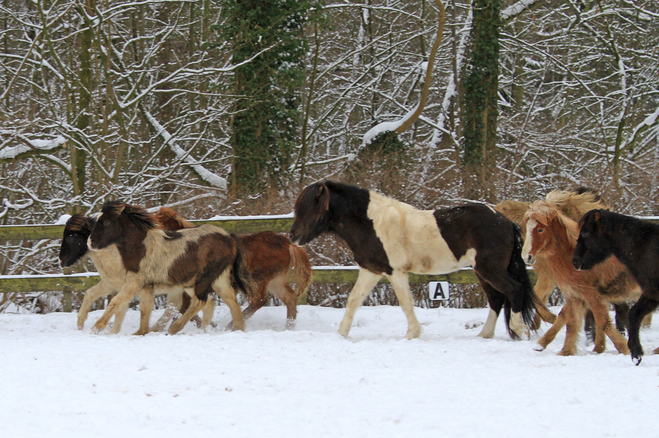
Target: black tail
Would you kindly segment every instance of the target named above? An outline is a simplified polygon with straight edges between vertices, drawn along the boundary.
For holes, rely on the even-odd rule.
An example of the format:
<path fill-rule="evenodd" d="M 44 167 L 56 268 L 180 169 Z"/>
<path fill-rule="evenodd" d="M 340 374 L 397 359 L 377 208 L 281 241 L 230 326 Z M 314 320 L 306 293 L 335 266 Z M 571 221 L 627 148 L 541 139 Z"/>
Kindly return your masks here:
<path fill-rule="evenodd" d="M 244 253 L 239 237 L 232 233 L 231 236 L 234 240 L 236 242 L 237 252 L 234 262 L 232 272 L 232 284 L 234 288 L 241 291 L 246 294 L 249 301 L 251 301 L 255 292 L 255 285 L 251 273 L 248 269 L 243 256 Z"/>
<path fill-rule="evenodd" d="M 512 338 L 516 339 L 519 337 L 509 328 L 509 323 L 511 315 L 510 311 L 516 312 L 520 313 L 524 324 L 531 330 L 535 331 L 534 324 L 535 304 L 536 298 L 528 275 L 526 266 L 521 255 L 524 243 L 519 225 L 513 224 L 515 240 L 511 257 L 508 267 L 508 272 L 511 278 L 517 282 L 518 286 L 514 293 L 514 300 L 511 304 L 507 299 L 504 305 L 504 309 L 506 323 L 509 333 Z"/>

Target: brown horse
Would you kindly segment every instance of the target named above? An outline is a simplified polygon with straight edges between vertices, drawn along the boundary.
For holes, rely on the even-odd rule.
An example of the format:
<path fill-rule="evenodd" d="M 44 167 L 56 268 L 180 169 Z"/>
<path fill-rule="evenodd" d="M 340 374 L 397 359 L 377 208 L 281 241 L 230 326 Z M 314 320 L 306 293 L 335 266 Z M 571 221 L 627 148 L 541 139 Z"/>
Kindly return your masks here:
<path fill-rule="evenodd" d="M 640 288 L 629 271 L 615 258 L 611 258 L 589 271 L 577 271 L 571 263 L 579 232 L 577 223 L 564 215 L 553 205 L 545 201 L 537 201 L 530 206 L 525 215 L 526 238 L 522 253 L 524 260 L 529 262 L 538 257 L 544 257 L 553 278 L 561 289 L 566 299 L 566 303 L 552 326 L 538 342 L 539 350 L 543 350 L 552 341 L 563 326 L 567 324 L 567 333 L 564 345 L 559 355 L 574 355 L 576 351 L 576 343 L 586 308 L 591 308 L 596 322 L 595 352 L 600 353 L 605 350 L 605 335 L 609 337 L 620 353 L 630 354 L 625 339 L 611 322 L 608 311 L 610 303 L 617 303 L 632 299 L 637 299 L 640 294 Z"/>
<path fill-rule="evenodd" d="M 253 294 L 249 298 L 249 305 L 243 312 L 244 320 L 248 319 L 267 302 L 267 296 L 268 290 L 287 306 L 287 315 L 286 328 L 294 328 L 297 312 L 297 304 L 310 285 L 312 272 L 311 265 L 305 250 L 292 244 L 286 236 L 268 231 L 251 234 L 238 235 L 238 241 L 241 247 L 243 260 L 252 277 L 254 288 Z M 194 225 L 183 218 L 174 210 L 167 208 L 161 208 L 155 215 L 156 220 L 167 229 L 175 230 L 194 227 Z M 292 288 L 289 283 L 296 283 L 296 289 Z M 160 320 L 155 328 L 160 328 Z"/>
<path fill-rule="evenodd" d="M 576 222 L 589 210 L 603 208 L 607 208 L 599 196 L 591 190 L 583 188 L 572 190 L 555 190 L 546 195 L 546 201 L 558 208 L 563 214 Z M 550 268 L 543 255 L 537 255 L 533 268 L 537 277 L 534 291 L 537 298 L 543 305 L 547 302 L 557 283 Z M 524 215 L 530 207 L 530 203 L 512 200 L 505 200 L 495 206 L 495 209 L 524 229 Z M 537 306 L 537 311 L 534 322 L 534 328 L 539 328 L 541 319 L 551 324 L 555 322 L 556 316 L 548 310 L 542 306 Z"/>

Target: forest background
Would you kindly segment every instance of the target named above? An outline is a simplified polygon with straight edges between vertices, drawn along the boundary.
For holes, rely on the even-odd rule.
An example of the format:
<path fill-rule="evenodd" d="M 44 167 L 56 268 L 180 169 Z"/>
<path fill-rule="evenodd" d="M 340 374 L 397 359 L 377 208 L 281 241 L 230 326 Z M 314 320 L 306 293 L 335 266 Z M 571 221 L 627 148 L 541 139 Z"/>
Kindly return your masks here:
<path fill-rule="evenodd" d="M 659 3 L 655 0 L 584 1 L 426 0 L 168 0 L 164 1 L 66 0 L 0 0 L 0 219 L 4 225 L 55 223 L 63 214 L 96 212 L 105 200 L 118 199 L 148 207 L 172 206 L 190 220 L 225 215 L 288 214 L 301 188 L 314 181 L 332 178 L 379 191 L 423 209 L 456 205 L 469 199 L 492 203 L 507 199 L 536 200 L 555 188 L 586 186 L 596 189 L 616 212 L 641 215 L 658 215 L 657 188 L 659 153 Z M 40 274 L 62 272 L 56 263 L 59 241 L 13 241 L 0 247 L 0 274 Z M 351 254 L 330 236 L 309 248 L 314 265 L 352 265 Z M 35 311 L 59 310 L 58 296 L 3 294 L 0 311 L 13 301 Z M 337 306 L 345 301 L 347 286 L 316 286 L 309 302 Z M 424 100 L 421 116 L 399 133 L 392 133 L 418 106 Z M 384 288 L 370 299 L 379 304 L 390 299 Z M 482 296 L 461 306 L 484 305 Z M 440 41 L 434 58 L 433 43 Z"/>

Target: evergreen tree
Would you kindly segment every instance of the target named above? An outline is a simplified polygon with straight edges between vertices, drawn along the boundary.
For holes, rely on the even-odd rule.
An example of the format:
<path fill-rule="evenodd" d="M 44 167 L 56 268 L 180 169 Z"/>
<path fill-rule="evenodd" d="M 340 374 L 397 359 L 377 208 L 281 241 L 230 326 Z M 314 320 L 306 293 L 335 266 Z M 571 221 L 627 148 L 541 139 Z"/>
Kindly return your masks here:
<path fill-rule="evenodd" d="M 478 175 L 490 152 L 494 150 L 496 143 L 498 109 L 497 105 L 499 65 L 499 33 L 501 0 L 473 0 L 473 25 L 471 31 L 472 50 L 469 56 L 465 81 L 464 114 L 463 118 L 464 136 L 463 140 L 464 154 L 463 160 L 465 165 Z"/>
<path fill-rule="evenodd" d="M 222 0 L 224 24 L 217 29 L 221 37 L 229 42 L 233 51 L 232 60 L 235 65 L 251 60 L 236 68 L 233 83 L 236 100 L 231 124 L 232 130 L 231 144 L 233 148 L 232 189 L 240 193 L 254 193 L 268 186 L 281 187 L 290 162 L 290 156 L 298 140 L 300 93 L 304 79 L 304 61 L 308 48 L 304 33 L 306 18 L 311 2 L 295 0 Z"/>

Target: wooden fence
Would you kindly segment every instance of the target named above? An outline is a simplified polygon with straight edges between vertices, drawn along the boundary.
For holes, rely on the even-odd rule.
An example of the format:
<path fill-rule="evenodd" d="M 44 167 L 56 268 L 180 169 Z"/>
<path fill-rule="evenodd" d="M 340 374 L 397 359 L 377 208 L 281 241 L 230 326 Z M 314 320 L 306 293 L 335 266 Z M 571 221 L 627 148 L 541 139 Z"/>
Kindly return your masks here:
<path fill-rule="evenodd" d="M 85 290 L 97 283 L 99 279 L 98 274 L 87 272 L 86 273 L 33 275 L 10 275 L 0 276 L 0 293 L 55 291 L 64 291 L 63 305 L 65 311 L 70 310 L 71 290 Z M 293 220 L 291 216 L 263 216 L 261 217 L 235 218 L 225 218 L 214 220 L 204 220 L 190 221 L 196 224 L 211 224 L 219 226 L 232 233 L 251 233 L 269 230 L 277 232 L 287 233 L 291 228 Z M 11 226 L 0 226 L 0 241 L 34 240 L 51 239 L 61 239 L 64 229 L 64 225 L 15 225 Z M 313 283 L 354 283 L 359 275 L 357 266 L 345 267 L 322 267 L 318 266 L 313 268 Z M 445 275 L 410 275 L 410 284 L 423 284 L 432 281 L 447 281 L 454 284 L 468 284 L 477 283 L 477 279 L 472 269 L 464 269 Z M 535 281 L 535 274 L 530 269 L 531 280 Z M 382 282 L 387 282 L 386 278 L 382 278 Z"/>

